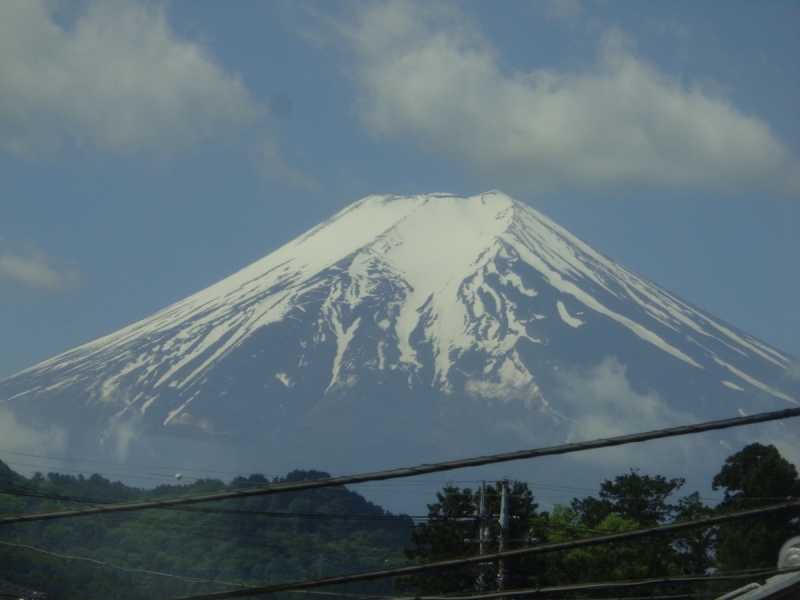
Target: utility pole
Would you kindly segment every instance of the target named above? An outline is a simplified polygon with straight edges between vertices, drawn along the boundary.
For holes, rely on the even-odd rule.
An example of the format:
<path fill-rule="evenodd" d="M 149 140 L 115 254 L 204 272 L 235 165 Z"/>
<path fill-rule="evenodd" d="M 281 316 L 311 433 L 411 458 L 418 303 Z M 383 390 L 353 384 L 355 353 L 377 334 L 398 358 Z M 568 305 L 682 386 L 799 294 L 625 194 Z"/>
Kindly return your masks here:
<path fill-rule="evenodd" d="M 487 520 L 487 507 L 486 486 L 485 481 L 481 481 L 481 486 L 479 512 L 479 525 L 478 529 L 479 541 L 479 554 L 484 555 L 486 551 L 485 544 L 488 540 L 489 530 Z M 478 585 L 478 589 L 483 591 L 485 583 L 485 563 L 479 563 Z"/>
<path fill-rule="evenodd" d="M 509 535 L 509 519 L 508 494 L 508 480 L 504 479 L 500 482 L 501 488 L 501 500 L 500 515 L 498 521 L 500 526 L 499 547 L 500 552 L 507 550 Z M 504 558 L 499 561 L 498 576 L 498 590 L 501 591 L 505 590 L 507 575 L 507 562 Z"/>
<path fill-rule="evenodd" d="M 500 511 L 499 515 L 490 515 L 487 508 L 488 501 L 485 480 L 481 485 L 479 506 L 473 518 L 477 516 L 478 524 L 478 539 L 465 539 L 463 543 L 472 544 L 479 544 L 479 554 L 484 555 L 487 551 L 487 544 L 498 543 L 499 551 L 507 550 L 512 543 L 533 544 L 539 542 L 532 528 L 527 537 L 510 539 L 510 522 L 512 518 L 510 514 L 510 499 L 509 480 L 505 478 L 496 484 L 501 496 Z M 508 566 L 506 560 L 500 560 L 498 565 L 497 586 L 500 591 L 506 590 L 508 582 Z M 478 570 L 477 585 L 479 590 L 485 590 L 488 584 L 487 569 L 487 563 L 478 563 Z M 499 527 L 499 534 L 496 538 L 491 536 L 491 523 L 496 516 Z"/>

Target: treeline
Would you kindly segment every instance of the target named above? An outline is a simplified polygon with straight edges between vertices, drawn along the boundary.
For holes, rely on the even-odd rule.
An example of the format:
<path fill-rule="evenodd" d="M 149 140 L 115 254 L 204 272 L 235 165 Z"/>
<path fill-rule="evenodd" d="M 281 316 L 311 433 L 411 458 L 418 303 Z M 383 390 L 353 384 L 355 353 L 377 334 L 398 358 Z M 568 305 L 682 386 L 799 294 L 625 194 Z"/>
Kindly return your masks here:
<path fill-rule="evenodd" d="M 510 549 L 535 538 L 534 543 L 558 542 L 602 535 L 773 504 L 800 497 L 800 482 L 796 468 L 771 445 L 752 444 L 728 458 L 712 482 L 712 489 L 724 491 L 724 499 L 713 508 L 704 503 L 697 492 L 683 495 L 684 479 L 644 475 L 635 470 L 604 482 L 597 497 L 575 498 L 570 505 L 556 505 L 552 512 L 540 511 L 526 482 L 508 482 L 509 528 Z M 767 516 L 673 534 L 508 560 L 505 589 L 522 589 L 596 582 L 621 581 L 712 573 L 721 575 L 776 568 L 781 545 L 793 536 L 800 535 L 800 510 L 796 508 Z M 448 486 L 437 495 L 438 501 L 429 505 L 429 521 L 412 532 L 412 544 L 405 554 L 410 562 L 424 562 L 476 555 L 479 551 L 478 540 L 484 539 L 487 552 L 497 550 L 501 493 L 500 484 L 486 486 L 490 520 L 482 539 L 478 521 L 481 490 Z M 400 590 L 414 596 L 497 589 L 498 565 L 451 568 L 447 573 L 408 577 L 397 582 Z M 759 579 L 755 573 L 746 581 L 721 578 L 714 582 L 688 584 L 677 581 L 656 587 L 568 593 L 568 598 L 655 597 L 679 593 L 722 593 Z"/>
<path fill-rule="evenodd" d="M 407 546 L 412 522 L 408 516 L 395 516 L 343 487 L 267 496 L 248 497 L 167 510 L 160 509 L 3 526 L 0 532 L 0 542 L 24 544 L 64 555 L 87 558 L 133 569 L 129 572 L 90 562 L 58 557 L 0 543 L 0 580 L 47 592 L 57 599 L 100 597 L 120 599 L 159 598 L 235 589 L 229 585 L 201 583 L 135 572 L 140 569 L 173 574 L 184 578 L 252 584 L 272 583 L 404 564 L 403 548 Z M 209 479 L 183 485 L 163 485 L 151 490 L 136 489 L 94 474 L 89 478 L 53 473 L 24 478 L 0 462 L 0 514 L 4 515 L 72 508 L 88 502 L 124 502 L 222 491 L 241 487 L 328 477 L 327 472 L 297 471 L 271 481 L 260 475 L 236 479 L 229 484 Z M 358 592 L 392 592 L 391 581 L 358 585 Z"/>
<path fill-rule="evenodd" d="M 447 485 L 437 496 L 426 521 L 415 526 L 409 516 L 391 514 L 343 487 L 228 500 L 173 509 L 109 514 L 5 526 L 0 529 L 0 580 L 47 592 L 57 599 L 102 598 L 129 599 L 173 597 L 234 589 L 227 583 L 258 585 L 476 555 L 482 538 L 487 552 L 498 550 L 500 485 L 486 485 L 487 519 L 479 521 L 480 490 Z M 576 498 L 568 505 L 558 505 L 551 511 L 540 511 L 526 482 L 508 482 L 509 548 L 583 538 L 777 503 L 800 495 L 798 470 L 772 446 L 753 444 L 728 458 L 712 482 L 713 489 L 724 492 L 724 500 L 711 508 L 697 493 L 685 494 L 683 479 L 630 472 L 603 483 L 597 497 Z M 711 573 L 722 574 L 775 567 L 780 546 L 790 537 L 800 534 L 800 511 L 794 509 L 764 517 L 655 537 L 507 560 L 506 590 Z M 327 473 L 300 470 L 270 481 L 259 474 L 226 483 L 209 479 L 183 485 L 166 485 L 150 490 L 137 489 L 96 475 L 87 478 L 53 473 L 22 477 L 0 462 L 0 515 L 66 509 L 88 503 L 128 502 L 327 477 Z M 497 564 L 451 568 L 444 572 L 357 584 L 335 591 L 390 596 L 398 591 L 411 596 L 496 590 Z M 646 589 L 570 592 L 568 598 L 653 597 L 690 593 L 720 594 L 743 585 L 741 580 L 722 580 L 712 583 L 672 583 Z M 143 574 L 141 570 L 169 573 L 180 578 Z M 9 543 L 31 546 L 53 553 L 49 555 Z M 87 558 L 98 562 L 89 562 L 63 556 Z M 111 568 L 109 564 L 132 569 L 128 571 Z"/>

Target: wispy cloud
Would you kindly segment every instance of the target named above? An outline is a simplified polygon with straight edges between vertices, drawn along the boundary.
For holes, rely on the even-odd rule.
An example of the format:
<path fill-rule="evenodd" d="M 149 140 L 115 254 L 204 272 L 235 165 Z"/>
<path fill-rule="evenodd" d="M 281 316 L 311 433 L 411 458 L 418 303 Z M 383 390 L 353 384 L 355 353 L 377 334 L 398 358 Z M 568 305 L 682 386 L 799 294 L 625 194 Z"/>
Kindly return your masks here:
<path fill-rule="evenodd" d="M 320 193 L 322 188 L 319 182 L 287 164 L 281 155 L 279 146 L 274 140 L 265 139 L 256 146 L 254 157 L 256 167 L 263 176 L 277 183 L 306 190 L 313 193 Z"/>
<path fill-rule="evenodd" d="M 202 44 L 181 39 L 168 26 L 163 7 L 147 3 L 91 2 L 71 27 L 64 28 L 53 20 L 54 5 L 40 0 L 7 0 L 0 4 L 0 148 L 6 152 L 34 160 L 68 142 L 85 147 L 97 147 L 119 153 L 138 151 L 172 152 L 253 121 L 260 109 L 251 101 L 239 75 L 230 73 L 216 63 Z"/>
<path fill-rule="evenodd" d="M 42 454 L 54 454 L 64 450 L 67 440 L 67 433 L 62 429 L 52 427 L 48 429 L 35 429 L 27 426 L 20 422 L 12 410 L 5 408 L 0 408 L 0 449 L 11 453 L 16 452 Z"/>
<path fill-rule="evenodd" d="M 74 265 L 51 257 L 30 243 L 14 244 L 0 237 L 0 283 L 5 287 L 20 290 L 30 290 L 51 294 L 63 292 L 75 288 L 83 281 L 83 273 Z"/>
<path fill-rule="evenodd" d="M 392 140 L 411 139 L 428 151 L 458 161 L 490 186 L 532 191 L 559 189 L 601 189 L 646 185 L 731 192 L 762 190 L 800 193 L 800 163 L 761 118 L 744 114 L 724 98 L 711 95 L 706 88 L 686 88 L 677 77 L 665 74 L 638 56 L 632 42 L 615 29 L 607 31 L 593 67 L 580 73 L 549 69 L 511 73 L 501 67 L 498 52 L 456 5 L 386 2 L 362 5 L 350 22 L 335 25 L 357 60 L 354 77 L 361 90 L 359 109 L 365 124 L 377 135 Z M 578 8 L 573 2 L 552 3 L 552 10 L 574 12 Z"/>
<path fill-rule="evenodd" d="M 576 441 L 609 437 L 690 423 L 695 420 L 692 416 L 675 412 L 654 392 L 643 394 L 633 390 L 627 378 L 627 368 L 615 358 L 607 358 L 590 370 L 572 370 L 560 373 L 560 395 L 570 408 L 574 416 L 571 437 Z"/>
<path fill-rule="evenodd" d="M 570 419 L 569 442 L 598 439 L 689 424 L 698 421 L 697 417 L 673 410 L 656 392 L 640 393 L 633 389 L 628 379 L 626 366 L 613 357 L 608 357 L 591 369 L 573 369 L 560 372 L 558 396 L 559 404 Z M 645 448 L 635 444 L 594 452 L 578 453 L 573 457 L 576 461 L 601 465 L 617 464 L 621 468 L 637 466 L 659 467 L 669 465 L 685 464 L 688 468 L 697 457 L 720 459 L 724 452 L 710 439 L 689 436 L 651 443 Z"/>

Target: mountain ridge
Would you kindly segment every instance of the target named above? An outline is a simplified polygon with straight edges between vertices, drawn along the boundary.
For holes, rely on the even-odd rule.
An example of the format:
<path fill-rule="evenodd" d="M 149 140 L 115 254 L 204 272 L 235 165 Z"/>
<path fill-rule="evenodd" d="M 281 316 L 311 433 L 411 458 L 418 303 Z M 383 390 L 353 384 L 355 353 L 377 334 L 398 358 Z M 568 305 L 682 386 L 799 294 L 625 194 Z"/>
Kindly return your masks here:
<path fill-rule="evenodd" d="M 426 461 L 439 457 L 535 445 L 589 435 L 601 422 L 618 429 L 690 418 L 700 420 L 797 404 L 800 387 L 785 374 L 794 359 L 716 319 L 605 256 L 529 206 L 495 191 L 468 198 L 447 194 L 366 197 L 253 264 L 143 320 L 0 381 L 0 406 L 12 409 L 28 423 L 52 423 L 72 431 L 69 444 L 79 444 L 83 453 L 99 446 L 105 452 L 133 451 L 152 456 L 181 452 L 188 461 L 199 460 L 209 439 L 232 465 L 256 449 L 275 463 L 275 471 L 304 466 L 342 472 L 352 470 L 324 449 L 344 442 L 358 455 L 371 443 L 378 450 L 360 458 L 365 467 L 386 464 L 396 451 Z M 636 420 L 602 396 L 600 382 L 576 395 L 590 377 L 610 378 L 637 403 L 628 410 Z"/>

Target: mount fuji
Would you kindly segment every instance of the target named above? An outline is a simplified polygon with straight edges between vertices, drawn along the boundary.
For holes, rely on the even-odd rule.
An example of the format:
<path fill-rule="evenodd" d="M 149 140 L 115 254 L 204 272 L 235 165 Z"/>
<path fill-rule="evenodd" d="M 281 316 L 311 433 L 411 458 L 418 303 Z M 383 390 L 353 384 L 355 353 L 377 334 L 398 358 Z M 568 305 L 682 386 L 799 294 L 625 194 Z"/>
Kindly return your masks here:
<path fill-rule="evenodd" d="M 233 470 L 284 473 L 291 468 L 317 468 L 340 474 L 575 441 L 790 407 L 800 402 L 797 360 L 698 309 L 600 253 L 534 209 L 497 191 L 467 198 L 442 193 L 407 197 L 371 196 L 354 203 L 300 237 L 231 276 L 143 320 L 0 381 L 0 410 L 11 411 L 21 427 L 58 432 L 63 456 Z M 671 460 L 691 464 L 708 455 L 717 469 L 725 456 L 718 435 L 703 445 L 670 446 Z M 790 442 L 795 437 L 777 425 L 768 433 Z"/>

